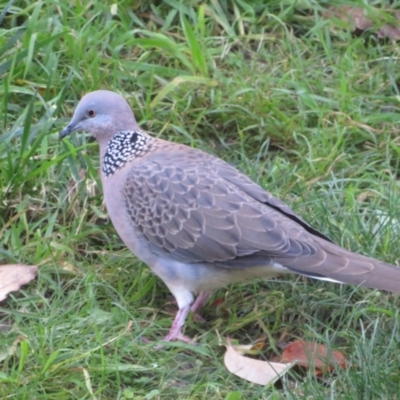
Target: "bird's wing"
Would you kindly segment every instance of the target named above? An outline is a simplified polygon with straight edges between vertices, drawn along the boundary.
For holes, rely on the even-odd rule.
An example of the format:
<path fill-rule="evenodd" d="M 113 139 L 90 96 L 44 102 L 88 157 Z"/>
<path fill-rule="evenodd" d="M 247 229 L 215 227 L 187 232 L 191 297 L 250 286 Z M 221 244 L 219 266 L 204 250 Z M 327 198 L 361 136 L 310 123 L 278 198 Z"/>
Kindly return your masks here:
<path fill-rule="evenodd" d="M 171 254 L 174 258 L 187 262 L 208 262 L 227 267 L 242 267 L 268 264 L 268 257 L 298 258 L 302 256 L 317 254 L 318 250 L 313 244 L 311 236 L 303 226 L 295 220 L 296 216 L 284 203 L 269 205 L 277 200 L 232 167 L 210 156 L 207 162 L 180 162 L 180 158 L 143 160 L 132 165 L 124 187 L 125 202 L 133 224 L 154 246 Z M 237 174 L 237 183 L 234 178 L 235 170 Z M 279 208 L 285 208 L 285 212 Z"/>

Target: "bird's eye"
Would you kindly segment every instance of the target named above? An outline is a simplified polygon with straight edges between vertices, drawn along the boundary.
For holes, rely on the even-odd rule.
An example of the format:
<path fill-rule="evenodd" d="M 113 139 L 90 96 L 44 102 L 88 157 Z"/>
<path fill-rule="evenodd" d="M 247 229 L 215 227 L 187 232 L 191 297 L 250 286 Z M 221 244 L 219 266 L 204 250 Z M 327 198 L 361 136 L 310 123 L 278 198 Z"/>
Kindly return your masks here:
<path fill-rule="evenodd" d="M 96 116 L 96 114 L 95 110 L 91 109 L 90 108 L 87 112 L 88 117 L 91 118 L 92 118 Z"/>

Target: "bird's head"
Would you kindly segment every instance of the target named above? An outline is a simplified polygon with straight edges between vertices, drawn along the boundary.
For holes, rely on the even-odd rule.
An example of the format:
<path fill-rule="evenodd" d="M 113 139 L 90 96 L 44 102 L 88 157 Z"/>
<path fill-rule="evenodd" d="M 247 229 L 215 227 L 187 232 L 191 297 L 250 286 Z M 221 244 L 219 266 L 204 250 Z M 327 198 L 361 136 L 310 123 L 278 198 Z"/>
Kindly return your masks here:
<path fill-rule="evenodd" d="M 68 125 L 60 132 L 60 140 L 74 131 L 85 131 L 89 133 L 101 143 L 106 141 L 107 142 L 117 133 L 121 131 L 134 130 L 138 128 L 134 115 L 127 101 L 121 96 L 113 92 L 105 90 L 98 90 L 87 94 L 81 99 L 76 108 L 72 119 Z"/>

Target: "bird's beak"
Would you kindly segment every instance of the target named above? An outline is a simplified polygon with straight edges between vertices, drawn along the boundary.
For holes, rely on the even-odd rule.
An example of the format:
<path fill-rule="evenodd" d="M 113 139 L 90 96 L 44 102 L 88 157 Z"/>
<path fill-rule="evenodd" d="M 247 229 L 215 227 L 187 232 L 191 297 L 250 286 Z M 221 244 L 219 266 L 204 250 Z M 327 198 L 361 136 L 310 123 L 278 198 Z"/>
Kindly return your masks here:
<path fill-rule="evenodd" d="M 77 124 L 72 121 L 59 133 L 59 139 L 61 140 L 68 135 L 77 129 Z"/>

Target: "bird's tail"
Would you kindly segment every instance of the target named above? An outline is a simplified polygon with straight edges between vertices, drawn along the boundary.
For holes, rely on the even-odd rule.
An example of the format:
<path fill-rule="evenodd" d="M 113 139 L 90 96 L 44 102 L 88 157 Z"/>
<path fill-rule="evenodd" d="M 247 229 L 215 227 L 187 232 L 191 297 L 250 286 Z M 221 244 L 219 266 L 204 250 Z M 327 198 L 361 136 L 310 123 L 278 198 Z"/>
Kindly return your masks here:
<path fill-rule="evenodd" d="M 396 293 L 400 293 L 400 267 L 395 266 L 381 261 L 348 251 L 333 243 L 327 241 L 321 238 L 316 237 L 317 246 L 315 246 L 318 250 L 317 254 L 300 257 L 291 262 L 287 260 L 276 260 L 295 272 L 308 276 L 320 279 L 358 285 Z"/>

